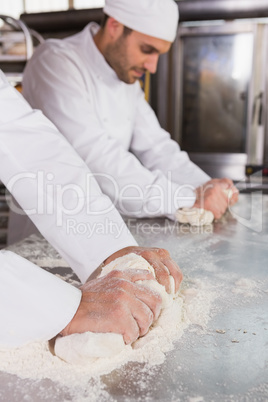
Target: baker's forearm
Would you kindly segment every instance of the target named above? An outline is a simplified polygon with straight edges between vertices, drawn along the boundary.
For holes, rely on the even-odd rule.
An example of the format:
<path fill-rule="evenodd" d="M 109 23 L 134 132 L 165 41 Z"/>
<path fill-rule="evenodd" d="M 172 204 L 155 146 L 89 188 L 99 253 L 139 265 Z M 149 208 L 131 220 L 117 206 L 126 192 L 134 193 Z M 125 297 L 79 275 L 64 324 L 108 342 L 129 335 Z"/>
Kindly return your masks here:
<path fill-rule="evenodd" d="M 135 117 L 135 125 L 131 145 L 131 151 L 135 154 L 145 167 L 151 171 L 159 170 L 171 181 L 181 186 L 186 184 L 195 188 L 210 180 L 209 176 L 190 160 L 188 154 L 184 151 L 182 151 L 179 145 L 176 141 L 172 140 L 170 135 L 166 130 L 162 129 L 156 116 L 149 104 L 145 100 L 142 92 L 140 89 L 138 105 Z"/>

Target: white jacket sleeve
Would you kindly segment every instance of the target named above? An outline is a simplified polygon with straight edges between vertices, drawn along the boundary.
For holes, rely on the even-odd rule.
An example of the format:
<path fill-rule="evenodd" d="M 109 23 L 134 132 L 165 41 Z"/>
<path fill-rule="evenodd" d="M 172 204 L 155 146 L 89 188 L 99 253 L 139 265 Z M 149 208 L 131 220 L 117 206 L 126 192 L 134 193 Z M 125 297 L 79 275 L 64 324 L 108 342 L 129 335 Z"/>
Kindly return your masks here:
<path fill-rule="evenodd" d="M 31 105 L 42 110 L 47 117 L 56 124 L 58 128 L 73 146 L 95 175 L 104 193 L 108 195 L 122 214 L 137 217 L 168 216 L 173 218 L 175 212 L 179 207 L 192 206 L 195 200 L 195 193 L 190 186 L 180 187 L 166 176 L 157 166 L 150 170 L 139 161 L 132 153 L 125 150 L 117 139 L 109 136 L 103 130 L 89 98 L 87 90 L 90 91 L 85 81 L 79 65 L 68 56 L 68 52 L 63 49 L 60 53 L 49 48 L 41 53 L 37 52 L 26 68 L 23 81 L 24 95 Z"/>
<path fill-rule="evenodd" d="M 23 258 L 9 251 L 0 251 L 0 258 L 0 348 L 9 348 L 18 347 L 31 342 L 48 340 L 52 338 L 62 330 L 71 320 L 75 314 L 81 299 L 81 291 L 35 265 Z"/>
<path fill-rule="evenodd" d="M 0 77 L 0 177 L 2 181 L 47 240 L 57 249 L 77 274 L 81 281 L 85 281 L 88 277 L 108 256 L 122 248 L 137 244 L 108 197 L 102 194 L 98 185 L 85 164 L 51 122 L 44 117 L 40 111 L 33 111 L 20 94 L 9 85 L 1 72 Z"/>
<path fill-rule="evenodd" d="M 134 132 L 130 148 L 144 166 L 151 170 L 160 169 L 171 180 L 179 185 L 189 185 L 196 188 L 210 180 L 209 176 L 190 160 L 188 154 L 180 149 L 179 144 L 170 138 L 170 134 L 162 129 L 155 114 L 141 92 L 136 115 Z"/>

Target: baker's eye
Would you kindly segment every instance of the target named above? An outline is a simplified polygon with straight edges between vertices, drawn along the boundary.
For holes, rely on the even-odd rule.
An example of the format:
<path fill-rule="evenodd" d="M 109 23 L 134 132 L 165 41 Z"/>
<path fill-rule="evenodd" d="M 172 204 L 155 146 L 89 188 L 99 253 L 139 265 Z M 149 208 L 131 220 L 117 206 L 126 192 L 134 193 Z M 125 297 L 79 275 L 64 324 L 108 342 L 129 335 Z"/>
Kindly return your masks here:
<path fill-rule="evenodd" d="M 143 46 L 145 47 L 141 47 L 141 51 L 145 54 L 151 54 L 155 53 L 155 49 L 151 47 Z"/>

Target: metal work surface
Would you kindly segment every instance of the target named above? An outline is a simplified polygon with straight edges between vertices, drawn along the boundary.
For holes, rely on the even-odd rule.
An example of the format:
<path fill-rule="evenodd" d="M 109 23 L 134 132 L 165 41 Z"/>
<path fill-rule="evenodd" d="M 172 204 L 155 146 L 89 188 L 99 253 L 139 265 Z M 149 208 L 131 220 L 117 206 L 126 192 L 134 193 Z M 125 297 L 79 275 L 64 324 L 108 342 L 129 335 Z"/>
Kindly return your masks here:
<path fill-rule="evenodd" d="M 188 327 L 181 338 L 175 344 L 173 350 L 167 353 L 164 363 L 147 370 L 143 364 L 131 363 L 100 378 L 103 388 L 107 393 L 97 401 L 152 401 L 170 402 L 233 401 L 253 402 L 268 401 L 268 236 L 268 196 L 264 196 L 260 193 L 241 195 L 238 204 L 219 221 L 212 226 L 197 228 L 176 224 L 166 219 L 152 220 L 128 220 L 127 223 L 140 245 L 167 248 L 181 268 L 186 281 L 193 279 L 210 284 L 212 290 L 218 294 L 211 309 L 209 322 L 201 331 L 192 326 Z M 0 373 L 0 401 L 67 401 L 72 399 L 68 393 L 51 380 L 33 381 L 19 379 L 15 376 L 5 373 Z M 40 252 L 51 252 L 43 240 L 38 243 L 28 241 L 14 249 L 22 255 L 36 255 L 36 246 L 40 246 Z M 88 396 L 86 401 L 96 400 Z"/>

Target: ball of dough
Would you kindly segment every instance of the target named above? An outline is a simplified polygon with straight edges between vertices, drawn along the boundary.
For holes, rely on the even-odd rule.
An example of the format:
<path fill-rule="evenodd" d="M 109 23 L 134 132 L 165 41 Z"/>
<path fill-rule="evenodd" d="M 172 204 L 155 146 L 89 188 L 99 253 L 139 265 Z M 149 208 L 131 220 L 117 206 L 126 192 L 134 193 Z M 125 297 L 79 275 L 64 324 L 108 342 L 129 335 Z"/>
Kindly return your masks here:
<path fill-rule="evenodd" d="M 74 334 L 62 337 L 57 337 L 54 348 L 55 355 L 59 357 L 63 360 L 71 364 L 87 364 L 92 362 L 101 357 L 112 357 L 118 354 L 126 347 L 122 335 L 113 333 L 100 333 L 86 332 L 79 334 Z"/>
<path fill-rule="evenodd" d="M 210 211 L 199 208 L 182 208 L 177 210 L 175 216 L 178 222 L 181 223 L 185 224 L 189 224 L 193 226 L 199 226 L 208 225 L 212 223 L 214 219 L 214 214 Z"/>
<path fill-rule="evenodd" d="M 155 272 L 153 268 L 149 263 L 149 262 L 139 255 L 138 255 L 134 253 L 130 253 L 122 257 L 120 257 L 114 260 L 102 268 L 102 269 L 101 273 L 99 277 L 106 275 L 112 271 L 115 270 L 123 271 L 127 269 L 137 269 L 146 270 L 152 273 L 155 278 Z"/>

